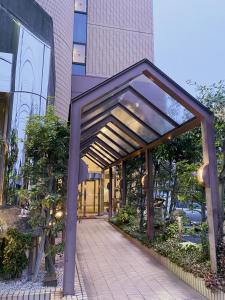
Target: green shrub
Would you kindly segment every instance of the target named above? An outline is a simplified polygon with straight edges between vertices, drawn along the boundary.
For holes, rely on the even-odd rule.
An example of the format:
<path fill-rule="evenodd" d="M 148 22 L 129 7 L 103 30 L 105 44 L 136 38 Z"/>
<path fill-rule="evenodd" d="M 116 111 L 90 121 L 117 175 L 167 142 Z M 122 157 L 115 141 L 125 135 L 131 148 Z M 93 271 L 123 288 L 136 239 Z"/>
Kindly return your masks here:
<path fill-rule="evenodd" d="M 117 223 L 119 225 L 126 224 L 130 224 L 128 225 L 134 226 L 136 223 L 136 209 L 131 206 L 127 206 L 123 208 L 120 208 L 115 218 L 114 217 L 115 223 Z"/>
<path fill-rule="evenodd" d="M 157 243 L 154 243 L 154 249 L 163 256 L 168 257 L 171 261 L 175 263 L 186 271 L 194 274 L 195 276 L 204 277 L 209 270 L 209 262 L 205 260 L 204 256 L 202 254 L 202 249 L 201 245 L 196 245 L 192 243 L 179 243 L 177 239 L 169 239 L 166 241 Z"/>
<path fill-rule="evenodd" d="M 25 251 L 31 246 L 31 235 L 22 233 L 16 229 L 12 228 L 8 230 L 4 239 L 5 240 L 2 244 L 1 251 L 1 256 L 0 254 L 1 260 L 0 264 L 1 266 L 1 274 L 0 274 L 3 279 L 10 279 L 17 278 L 21 276 L 23 270 L 27 267 L 28 263 L 28 259 L 27 259 Z"/>
<path fill-rule="evenodd" d="M 166 227 L 165 234 L 165 238 L 168 239 L 177 238 L 178 236 L 178 222 L 177 221 L 170 224 Z"/>

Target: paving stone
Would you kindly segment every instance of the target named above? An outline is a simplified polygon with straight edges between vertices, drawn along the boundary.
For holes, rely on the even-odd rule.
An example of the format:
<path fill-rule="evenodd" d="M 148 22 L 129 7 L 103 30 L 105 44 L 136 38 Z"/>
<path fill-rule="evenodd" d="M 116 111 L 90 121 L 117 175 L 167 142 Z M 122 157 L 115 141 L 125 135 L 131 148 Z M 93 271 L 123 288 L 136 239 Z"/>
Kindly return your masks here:
<path fill-rule="evenodd" d="M 132 243 L 105 221 L 99 220 L 84 220 L 78 224 L 78 233 L 77 248 L 80 271 L 82 275 L 86 289 L 88 299 L 100 299 L 105 300 L 112 299 L 117 300 L 130 299 L 134 300 L 138 299 L 155 300 L 171 300 L 194 299 L 199 300 L 204 298 L 194 290 L 167 270 L 164 266 L 160 265 L 156 260 L 137 246 Z"/>

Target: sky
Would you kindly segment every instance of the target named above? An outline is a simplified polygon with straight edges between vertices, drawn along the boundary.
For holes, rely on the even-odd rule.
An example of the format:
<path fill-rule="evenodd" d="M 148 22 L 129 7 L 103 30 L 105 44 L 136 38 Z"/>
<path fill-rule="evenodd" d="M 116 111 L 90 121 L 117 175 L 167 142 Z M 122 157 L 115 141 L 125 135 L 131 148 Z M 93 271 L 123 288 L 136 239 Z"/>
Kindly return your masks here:
<path fill-rule="evenodd" d="M 163 71 L 179 84 L 192 94 L 196 95 L 194 89 L 186 83 L 187 79 L 203 85 L 209 85 L 220 80 L 225 80 L 225 0 L 154 0 L 154 41 L 155 57 L 154 63 Z"/>

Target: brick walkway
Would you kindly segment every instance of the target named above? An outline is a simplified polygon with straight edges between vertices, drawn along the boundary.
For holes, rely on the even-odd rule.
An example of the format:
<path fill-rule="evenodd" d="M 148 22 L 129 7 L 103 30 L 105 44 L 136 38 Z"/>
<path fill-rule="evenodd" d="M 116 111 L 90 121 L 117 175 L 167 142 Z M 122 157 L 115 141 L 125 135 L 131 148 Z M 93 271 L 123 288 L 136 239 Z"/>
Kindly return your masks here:
<path fill-rule="evenodd" d="M 77 244 L 80 267 L 86 289 L 87 295 L 89 300 L 100 299 L 104 300 L 113 299 L 121 300 L 126 299 L 147 299 L 156 300 L 187 299 L 191 300 L 200 299 L 205 299 L 183 282 L 176 277 L 143 251 L 133 244 L 104 220 L 83 220 L 78 226 L 78 239 Z"/>

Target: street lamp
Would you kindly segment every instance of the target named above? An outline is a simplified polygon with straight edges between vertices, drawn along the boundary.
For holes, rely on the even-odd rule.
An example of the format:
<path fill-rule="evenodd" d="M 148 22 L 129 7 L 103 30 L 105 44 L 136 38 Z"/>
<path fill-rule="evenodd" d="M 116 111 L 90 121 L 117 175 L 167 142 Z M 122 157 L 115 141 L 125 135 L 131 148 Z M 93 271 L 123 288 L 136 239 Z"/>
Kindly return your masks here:
<path fill-rule="evenodd" d="M 55 214 L 55 218 L 57 219 L 61 219 L 63 216 L 63 211 L 61 210 L 57 211 Z"/>
<path fill-rule="evenodd" d="M 200 167 L 197 172 L 197 179 L 200 184 L 207 187 L 209 184 L 208 169 L 208 164 L 205 164 L 201 166 Z"/>

